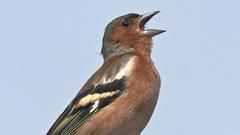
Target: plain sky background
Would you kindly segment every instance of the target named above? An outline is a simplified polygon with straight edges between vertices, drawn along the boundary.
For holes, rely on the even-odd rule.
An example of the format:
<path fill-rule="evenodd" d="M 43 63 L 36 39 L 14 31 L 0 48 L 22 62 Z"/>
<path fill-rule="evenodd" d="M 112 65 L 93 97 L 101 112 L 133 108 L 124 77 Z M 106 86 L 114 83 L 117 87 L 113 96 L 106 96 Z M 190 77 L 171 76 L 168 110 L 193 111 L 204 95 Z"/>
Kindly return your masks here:
<path fill-rule="evenodd" d="M 160 14 L 156 15 L 148 24 L 147 28 L 160 28 L 169 30 L 165 33 L 153 38 L 153 48 L 152 57 L 158 70 L 160 71 L 162 80 L 161 95 L 152 119 L 141 135 L 240 135 L 240 8 L 240 2 L 236 0 L 162 0 L 145 0 L 131 1 L 127 0 L 115 1 L 106 0 L 102 1 L 58 0 L 41 0 L 36 1 L 30 0 L 0 0 L 0 108 L 0 125 L 1 135 L 44 135 L 56 119 L 68 104 L 88 78 L 100 67 L 103 61 L 100 52 L 102 39 L 105 26 L 113 19 L 121 15 L 133 12 L 141 14 L 160 9 Z"/>

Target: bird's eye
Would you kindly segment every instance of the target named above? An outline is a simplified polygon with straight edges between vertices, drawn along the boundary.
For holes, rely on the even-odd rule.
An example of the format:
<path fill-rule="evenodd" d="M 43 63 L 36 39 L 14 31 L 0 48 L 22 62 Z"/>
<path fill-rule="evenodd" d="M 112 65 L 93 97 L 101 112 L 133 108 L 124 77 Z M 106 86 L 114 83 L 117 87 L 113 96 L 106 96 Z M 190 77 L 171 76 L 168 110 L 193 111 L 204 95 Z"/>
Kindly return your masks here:
<path fill-rule="evenodd" d="M 124 27 L 128 27 L 129 26 L 129 22 L 126 20 L 122 22 L 122 24 Z"/>

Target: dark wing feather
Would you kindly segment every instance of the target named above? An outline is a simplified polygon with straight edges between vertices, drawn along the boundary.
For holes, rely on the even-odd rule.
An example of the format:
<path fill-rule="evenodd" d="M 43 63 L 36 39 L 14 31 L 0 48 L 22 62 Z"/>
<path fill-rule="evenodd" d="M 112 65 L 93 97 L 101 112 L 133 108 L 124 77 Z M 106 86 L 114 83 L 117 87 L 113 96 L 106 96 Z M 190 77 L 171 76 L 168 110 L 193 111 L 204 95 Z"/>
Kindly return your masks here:
<path fill-rule="evenodd" d="M 59 135 L 74 135 L 78 128 L 83 124 L 84 120 L 85 120 L 92 114 L 91 111 L 92 107 L 91 107 L 93 103 L 89 104 L 84 108 L 86 109 L 82 109 L 80 108 L 78 109 L 82 111 L 79 111 L 71 115 L 71 119 L 70 119 L 65 127 L 60 131 Z M 94 108 L 93 113 L 97 110 L 95 109 Z"/>
<path fill-rule="evenodd" d="M 70 104 L 59 117 L 57 120 L 48 132 L 47 135 L 74 135 L 77 130 L 84 122 L 84 121 L 96 112 L 108 105 L 121 94 L 124 89 L 124 78 L 117 80 L 104 84 L 100 84 L 95 87 L 89 89 L 77 95 Z M 111 96 L 104 98 L 91 102 L 84 106 L 77 106 L 80 100 L 89 95 L 94 94 L 100 94 L 108 92 L 115 92 L 113 91 L 118 91 L 117 93 Z"/>

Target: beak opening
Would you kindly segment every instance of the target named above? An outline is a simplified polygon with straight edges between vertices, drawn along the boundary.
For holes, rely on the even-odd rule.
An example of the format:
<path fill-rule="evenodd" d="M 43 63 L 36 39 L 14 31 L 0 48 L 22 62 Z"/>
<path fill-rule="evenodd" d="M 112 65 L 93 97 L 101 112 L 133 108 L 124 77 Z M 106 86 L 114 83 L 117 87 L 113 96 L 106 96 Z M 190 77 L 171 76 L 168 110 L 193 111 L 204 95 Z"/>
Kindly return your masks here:
<path fill-rule="evenodd" d="M 152 37 L 161 33 L 166 32 L 166 30 L 150 29 L 145 29 L 145 24 L 155 15 L 161 11 L 154 11 L 146 14 L 141 15 L 139 21 L 139 26 L 142 31 L 144 36 L 148 36 Z"/>

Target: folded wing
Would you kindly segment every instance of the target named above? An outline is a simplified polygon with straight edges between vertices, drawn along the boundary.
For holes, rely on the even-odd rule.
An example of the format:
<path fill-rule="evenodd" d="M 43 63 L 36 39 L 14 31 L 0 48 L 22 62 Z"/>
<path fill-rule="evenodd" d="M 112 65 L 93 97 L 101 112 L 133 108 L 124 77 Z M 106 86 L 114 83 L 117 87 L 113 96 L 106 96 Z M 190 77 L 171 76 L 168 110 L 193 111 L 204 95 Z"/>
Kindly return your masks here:
<path fill-rule="evenodd" d="M 118 97 L 119 97 L 124 90 L 124 85 L 125 77 L 124 77 L 120 79 L 116 79 L 110 82 L 104 84 L 100 84 L 89 89 L 77 95 L 70 104 L 59 117 L 57 120 L 48 132 L 47 135 L 74 135 L 79 127 L 83 124 L 85 120 L 98 111 L 108 105 L 112 102 Z"/>

